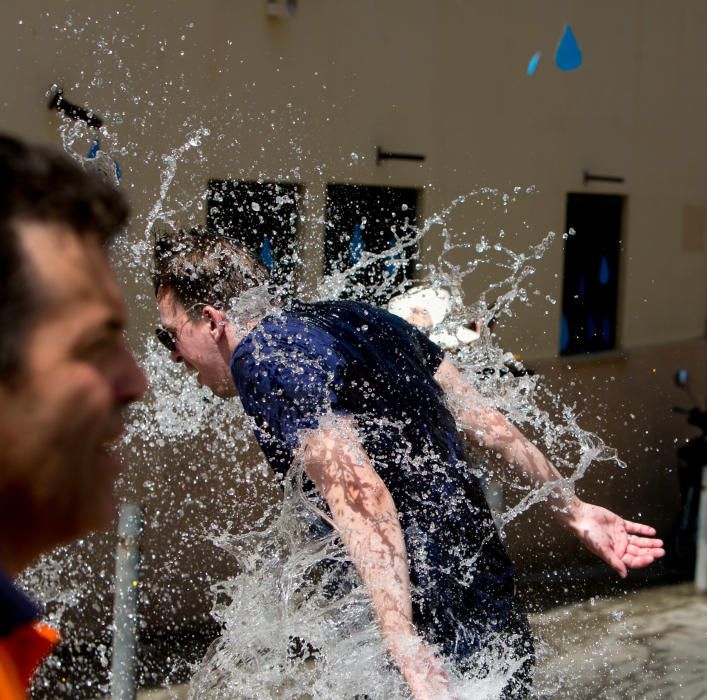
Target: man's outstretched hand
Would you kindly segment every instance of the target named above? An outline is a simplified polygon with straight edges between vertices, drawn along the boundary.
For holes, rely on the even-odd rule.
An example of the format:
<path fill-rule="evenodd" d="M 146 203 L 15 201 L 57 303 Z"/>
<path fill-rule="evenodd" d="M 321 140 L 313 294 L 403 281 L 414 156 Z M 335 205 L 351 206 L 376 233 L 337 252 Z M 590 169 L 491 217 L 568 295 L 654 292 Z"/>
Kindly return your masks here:
<path fill-rule="evenodd" d="M 588 549 L 614 569 L 623 578 L 627 577 L 628 570 L 646 567 L 665 555 L 662 540 L 654 538 L 656 530 L 649 526 L 625 520 L 607 509 L 583 502 L 575 498 L 562 519 L 564 525 L 578 537 Z"/>

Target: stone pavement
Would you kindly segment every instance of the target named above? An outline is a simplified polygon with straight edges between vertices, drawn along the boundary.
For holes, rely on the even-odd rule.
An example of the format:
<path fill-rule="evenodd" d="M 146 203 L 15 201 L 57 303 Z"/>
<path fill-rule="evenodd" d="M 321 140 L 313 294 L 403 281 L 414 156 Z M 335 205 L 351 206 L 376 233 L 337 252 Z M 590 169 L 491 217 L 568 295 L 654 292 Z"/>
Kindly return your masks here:
<path fill-rule="evenodd" d="M 599 598 L 552 609 L 530 616 L 537 637 L 538 663 L 535 684 L 535 697 L 574 700 L 707 700 L 707 597 L 695 596 L 691 582 L 637 590 L 619 596 Z M 140 700 L 182 700 L 187 697 L 185 686 L 163 691 L 144 691 L 138 695 Z"/>
<path fill-rule="evenodd" d="M 619 597 L 595 599 L 550 610 L 530 617 L 538 640 L 539 660 L 535 683 L 536 697 L 565 698 L 575 700 L 615 699 L 620 700 L 645 699 L 688 700 L 707 699 L 707 597 L 695 595 L 692 583 L 686 583 L 638 590 Z"/>

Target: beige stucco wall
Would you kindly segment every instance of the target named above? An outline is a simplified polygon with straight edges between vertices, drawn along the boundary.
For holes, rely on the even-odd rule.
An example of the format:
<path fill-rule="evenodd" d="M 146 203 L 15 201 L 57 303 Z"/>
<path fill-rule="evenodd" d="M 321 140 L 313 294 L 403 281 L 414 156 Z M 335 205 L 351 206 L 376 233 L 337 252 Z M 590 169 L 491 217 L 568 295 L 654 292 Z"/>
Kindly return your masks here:
<path fill-rule="evenodd" d="M 540 293 L 531 308 L 520 307 L 498 332 L 502 343 L 548 374 L 548 380 L 587 405 L 585 414 L 612 416 L 596 426 L 623 450 L 633 469 L 600 485 L 600 474 L 585 488 L 630 511 L 669 524 L 675 500 L 675 481 L 664 469 L 672 459 L 672 439 L 687 434 L 682 423 L 669 417 L 670 404 L 678 402 L 670 385 L 671 372 L 681 364 L 693 369 L 698 395 L 706 389 L 704 338 L 707 300 L 704 210 L 707 205 L 707 5 L 700 0 L 599 2 L 471 2 L 463 0 L 301 0 L 294 18 L 266 18 L 264 3 L 256 0 L 185 2 L 40 2 L 29 0 L 0 5 L 3 40 L 0 50 L 0 130 L 56 144 L 59 118 L 45 109 L 44 91 L 51 82 L 64 85 L 68 97 L 107 117 L 136 216 L 129 235 L 134 242 L 143 239 L 146 215 L 157 199 L 165 155 L 185 143 L 187 133 L 205 125 L 212 133 L 182 158 L 167 199 L 176 219 L 205 219 L 198 205 L 208 177 L 284 179 L 301 183 L 305 191 L 301 232 L 307 266 L 300 274 L 302 292 L 311 291 L 321 264 L 325 184 L 337 181 L 422 188 L 422 216 L 441 211 L 456 196 L 486 185 L 508 192 L 514 185 L 535 186 L 536 194 L 520 196 L 508 213 L 471 201 L 448 218 L 451 229 L 494 237 L 504 227 L 507 246 L 522 252 L 550 231 L 563 232 L 567 192 L 616 192 L 628 197 L 621 268 L 619 342 L 624 354 L 573 362 L 558 362 L 559 307 L 544 300 L 561 296 L 563 251 L 560 236 L 538 265 L 532 284 Z M 563 74 L 552 65 L 553 50 L 566 21 L 571 22 L 586 58 L 581 70 Z M 154 309 L 136 296 L 149 293 L 148 284 L 131 272 L 126 279 L 136 332 L 150 327 Z M 375 147 L 426 154 L 425 163 L 375 162 Z M 625 177 L 621 185 L 583 185 L 583 170 Z M 534 77 L 526 76 L 527 62 L 536 50 L 543 53 Z M 469 300 L 489 282 L 477 275 L 467 285 Z M 530 541 L 520 527 L 511 547 L 519 552 Z M 568 387 L 570 376 L 587 387 L 581 395 Z M 625 500 L 637 482 L 642 503 Z M 636 426 L 622 430 L 627 413 L 638 416 Z M 619 371 L 622 379 L 607 389 L 610 375 Z M 428 260 L 435 257 L 439 245 L 432 240 Z M 689 231 L 684 228 L 685 208 L 690 206 Z"/>
<path fill-rule="evenodd" d="M 58 118 L 42 109 L 43 90 L 54 81 L 66 86 L 68 97 L 91 106 L 99 113 L 120 115 L 107 121 L 126 151 L 120 158 L 136 211 L 143 214 L 155 200 L 162 156 L 183 143 L 185 133 L 203 124 L 213 132 L 204 142 L 202 162 L 178 172 L 173 190 L 193 200 L 208 177 L 230 176 L 282 178 L 301 182 L 310 196 L 308 211 L 319 214 L 324 185 L 333 180 L 424 187 L 423 216 L 439 211 L 455 197 L 482 185 L 508 190 L 514 185 L 535 185 L 539 193 L 518 204 L 528 227 L 511 232 L 507 243 L 520 251 L 550 230 L 563 232 L 566 192 L 617 192 L 628 196 L 621 292 L 621 345 L 626 348 L 704 336 L 706 294 L 704 241 L 687 251 L 683 235 L 684 207 L 706 207 L 707 141 L 704 137 L 707 10 L 702 2 L 573 3 L 504 3 L 387 1 L 350 3 L 302 1 L 293 19 L 271 20 L 260 2 L 150 3 L 136 4 L 52 3 L 47 12 L 40 2 L 3 4 L 3 97 L 0 127 L 30 138 L 56 142 Z M 547 357 L 556 353 L 560 308 L 538 304 L 511 324 L 529 357 Z M 552 65 L 552 53 L 564 23 L 571 20 L 586 58 L 581 70 L 563 74 Z M 560 295 L 563 247 L 558 242 L 539 265 L 535 284 L 545 294 Z M 426 154 L 425 164 L 391 162 L 375 165 L 375 146 Z M 625 177 L 624 185 L 582 184 L 583 170 Z M 483 224 L 477 206 L 464 206 L 452 222 Z M 537 74 L 530 79 L 524 69 L 535 50 L 543 51 Z M 484 212 L 485 232 L 493 235 L 505 219 Z M 315 222 L 305 226 L 304 237 L 316 238 L 322 226 Z"/>

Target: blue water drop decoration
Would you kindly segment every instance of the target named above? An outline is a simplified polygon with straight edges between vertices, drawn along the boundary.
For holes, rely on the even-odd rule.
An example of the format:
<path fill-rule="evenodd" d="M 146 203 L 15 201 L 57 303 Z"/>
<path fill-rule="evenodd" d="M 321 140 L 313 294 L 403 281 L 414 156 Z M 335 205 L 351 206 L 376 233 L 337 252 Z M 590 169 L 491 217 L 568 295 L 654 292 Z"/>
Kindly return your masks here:
<path fill-rule="evenodd" d="M 594 317 L 592 314 L 589 314 L 587 318 L 587 327 L 586 334 L 587 340 L 592 340 L 596 335 L 596 325 Z"/>
<path fill-rule="evenodd" d="M 389 277 L 394 276 L 399 265 L 400 257 L 401 259 L 400 250 L 395 250 L 397 251 L 387 257 L 386 267 L 386 271 Z M 388 249 L 395 249 L 396 244 L 397 242 L 394 236 L 391 236 L 388 243 Z"/>
<path fill-rule="evenodd" d="M 586 283 L 584 274 L 580 274 L 578 280 L 577 294 L 580 301 L 583 301 L 586 289 Z"/>
<path fill-rule="evenodd" d="M 579 68 L 582 64 L 582 54 L 574 34 L 569 24 L 566 24 L 562 36 L 556 50 L 555 57 L 555 63 L 560 70 L 569 71 Z"/>
<path fill-rule="evenodd" d="M 599 275 L 599 279 L 600 285 L 604 286 L 609 283 L 610 275 L 610 270 L 608 262 L 606 257 L 603 255 L 600 264 Z"/>
<path fill-rule="evenodd" d="M 90 148 L 87 154 L 87 159 L 95 159 L 97 155 L 100 150 L 100 141 L 97 137 L 93 143 Z"/>
<path fill-rule="evenodd" d="M 100 151 L 100 141 L 97 137 L 89 149 L 87 155 L 87 159 L 91 160 L 95 159 Z M 117 182 L 120 183 L 122 174 L 122 172 L 118 162 L 113 158 L 113 165 L 116 178 Z"/>
<path fill-rule="evenodd" d="M 263 240 L 260 252 L 260 258 L 263 263 L 268 269 L 268 270 L 272 271 L 274 262 L 272 248 L 268 236 L 266 235 Z"/>
<path fill-rule="evenodd" d="M 531 58 L 528 65 L 527 70 L 527 74 L 530 76 L 534 75 L 536 71 L 541 55 L 541 51 L 537 51 Z"/>
<path fill-rule="evenodd" d="M 362 235 L 361 226 L 357 224 L 353 231 L 349 251 L 351 261 L 352 265 L 358 263 L 364 250 Z"/>
<path fill-rule="evenodd" d="M 612 342 L 612 326 L 608 317 L 605 313 L 602 317 L 602 338 L 606 347 L 610 346 Z"/>
<path fill-rule="evenodd" d="M 561 319 L 560 340 L 560 352 L 565 352 L 569 344 L 570 336 L 569 329 L 569 325 L 565 314 L 563 314 Z"/>

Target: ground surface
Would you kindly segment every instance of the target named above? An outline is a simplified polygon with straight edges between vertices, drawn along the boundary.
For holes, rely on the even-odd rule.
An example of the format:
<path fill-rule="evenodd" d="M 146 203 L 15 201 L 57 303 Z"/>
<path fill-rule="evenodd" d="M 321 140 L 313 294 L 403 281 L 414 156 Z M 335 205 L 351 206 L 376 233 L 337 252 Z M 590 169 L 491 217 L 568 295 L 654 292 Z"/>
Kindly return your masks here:
<path fill-rule="evenodd" d="M 707 597 L 695 595 L 690 583 L 639 590 L 619 597 L 592 600 L 550 610 L 532 617 L 533 627 L 539 639 L 539 662 L 535 685 L 538 697 L 570 698 L 574 700 L 617 699 L 645 699 L 694 700 L 707 697 Z"/>
<path fill-rule="evenodd" d="M 538 665 L 535 684 L 536 698 L 563 698 L 575 700 L 655 700 L 707 700 L 707 597 L 694 595 L 692 583 L 644 589 L 609 598 L 597 598 L 531 615 L 531 622 L 538 638 Z M 163 691 L 142 691 L 139 700 L 181 700 L 187 696 L 185 686 Z"/>

